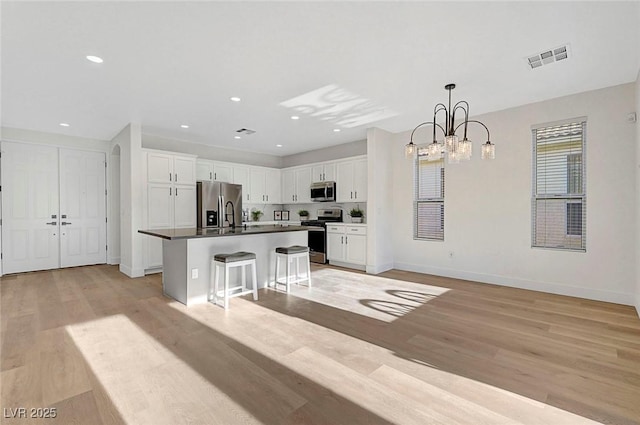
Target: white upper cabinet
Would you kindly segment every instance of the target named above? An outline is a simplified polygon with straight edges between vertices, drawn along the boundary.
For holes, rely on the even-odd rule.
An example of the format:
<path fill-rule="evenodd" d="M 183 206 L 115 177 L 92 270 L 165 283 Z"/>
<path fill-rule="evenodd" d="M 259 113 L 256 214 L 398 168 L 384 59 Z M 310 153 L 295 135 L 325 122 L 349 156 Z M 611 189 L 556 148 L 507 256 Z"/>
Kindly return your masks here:
<path fill-rule="evenodd" d="M 273 204 L 278 204 L 282 202 L 281 191 L 281 171 L 277 169 L 267 169 L 265 172 L 266 176 L 265 181 L 266 186 L 265 188 L 266 202 Z"/>
<path fill-rule="evenodd" d="M 196 179 L 195 166 L 195 158 L 187 156 L 174 155 L 163 153 L 147 152 L 147 183 L 167 183 L 190 184 L 195 184 Z"/>
<path fill-rule="evenodd" d="M 297 168 L 289 169 L 282 171 L 282 203 L 310 203 L 310 186 L 312 182 L 312 167 L 299 167 Z"/>
<path fill-rule="evenodd" d="M 336 182 L 337 202 L 363 202 L 367 200 L 367 162 L 366 158 L 344 161 L 337 163 L 337 175 Z"/>
<path fill-rule="evenodd" d="M 317 164 L 312 167 L 312 182 L 332 181 L 336 181 L 336 163 L 332 162 L 328 162 L 326 163 L 321 163 Z"/>
<path fill-rule="evenodd" d="M 281 203 L 281 171 L 277 169 L 264 168 L 260 167 L 251 167 L 249 173 L 249 199 L 247 202 L 251 203 L 274 204 Z"/>
<path fill-rule="evenodd" d="M 213 162 L 213 181 L 226 182 L 230 183 L 233 182 L 233 168 L 232 164 L 217 162 Z"/>
<path fill-rule="evenodd" d="M 263 170 L 256 168 L 252 168 L 250 171 L 250 198 L 249 202 L 254 203 L 267 203 L 265 190 L 266 186 L 265 177 L 266 179 L 265 173 Z"/>
<path fill-rule="evenodd" d="M 282 203 L 296 203 L 296 189 L 295 170 L 291 169 L 282 171 Z"/>
<path fill-rule="evenodd" d="M 198 159 L 196 163 L 196 173 L 197 181 L 213 181 L 213 162 L 208 160 L 204 160 Z"/>
<path fill-rule="evenodd" d="M 160 183 L 171 183 L 173 180 L 173 155 L 161 153 L 153 153 L 149 152 L 147 155 L 147 182 Z"/>
<path fill-rule="evenodd" d="M 295 174 L 296 188 L 296 203 L 311 203 L 311 198 L 310 188 L 312 181 L 311 175 L 312 169 L 309 167 L 305 167 L 296 170 Z"/>
<path fill-rule="evenodd" d="M 366 159 L 359 159 L 354 162 L 354 170 L 353 181 L 354 197 L 355 201 L 367 201 L 368 183 L 368 168 Z"/>
<path fill-rule="evenodd" d="M 249 167 L 247 166 L 234 165 L 232 171 L 233 176 L 232 181 L 234 184 L 238 184 L 242 185 L 243 202 L 247 203 L 250 202 L 250 189 L 249 191 L 250 184 Z"/>
<path fill-rule="evenodd" d="M 195 159 L 191 157 L 174 156 L 174 184 L 194 185 L 196 182 L 196 176 Z"/>
<path fill-rule="evenodd" d="M 198 181 L 208 181 L 233 182 L 233 165 L 229 163 L 220 162 L 202 159 L 198 159 L 196 168 L 197 178 Z"/>

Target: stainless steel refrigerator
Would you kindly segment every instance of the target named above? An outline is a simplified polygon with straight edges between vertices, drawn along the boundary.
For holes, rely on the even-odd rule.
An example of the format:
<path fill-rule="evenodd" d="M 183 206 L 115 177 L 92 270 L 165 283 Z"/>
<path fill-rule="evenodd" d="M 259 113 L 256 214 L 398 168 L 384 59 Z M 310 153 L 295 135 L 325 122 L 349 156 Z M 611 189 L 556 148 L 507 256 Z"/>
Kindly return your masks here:
<path fill-rule="evenodd" d="M 212 227 L 230 227 L 242 225 L 242 186 L 235 184 L 216 182 L 197 182 L 197 228 Z"/>

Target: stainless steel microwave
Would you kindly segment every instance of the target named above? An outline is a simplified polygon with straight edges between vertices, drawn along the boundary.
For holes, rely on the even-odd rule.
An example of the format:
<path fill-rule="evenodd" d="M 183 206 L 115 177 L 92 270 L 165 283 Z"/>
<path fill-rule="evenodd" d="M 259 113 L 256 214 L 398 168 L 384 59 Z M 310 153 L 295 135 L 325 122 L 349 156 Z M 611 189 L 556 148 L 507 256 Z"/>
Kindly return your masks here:
<path fill-rule="evenodd" d="M 312 184 L 310 190 L 311 196 L 311 200 L 315 202 L 324 202 L 335 201 L 336 197 L 336 183 L 333 181 L 327 181 L 323 182 L 317 182 Z"/>

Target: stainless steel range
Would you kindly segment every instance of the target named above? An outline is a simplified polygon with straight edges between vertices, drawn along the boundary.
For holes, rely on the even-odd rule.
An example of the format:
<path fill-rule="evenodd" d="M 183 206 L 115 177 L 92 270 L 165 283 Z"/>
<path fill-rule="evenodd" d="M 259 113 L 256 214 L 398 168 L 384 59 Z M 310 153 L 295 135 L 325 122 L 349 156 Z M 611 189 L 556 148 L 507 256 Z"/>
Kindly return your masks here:
<path fill-rule="evenodd" d="M 342 209 L 336 208 L 332 208 L 328 209 L 322 209 L 318 210 L 318 219 L 312 220 L 302 221 L 300 225 L 309 227 L 308 232 L 308 245 L 310 249 L 310 261 L 323 264 L 327 262 L 326 253 L 327 240 L 326 237 L 326 223 L 343 221 L 343 214 Z"/>

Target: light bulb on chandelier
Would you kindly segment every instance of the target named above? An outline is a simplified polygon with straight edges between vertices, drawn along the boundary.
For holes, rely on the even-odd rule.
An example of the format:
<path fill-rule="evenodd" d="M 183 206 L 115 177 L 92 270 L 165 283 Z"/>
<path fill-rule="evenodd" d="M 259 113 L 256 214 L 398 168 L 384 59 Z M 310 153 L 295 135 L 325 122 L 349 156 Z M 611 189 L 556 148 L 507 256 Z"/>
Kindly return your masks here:
<path fill-rule="evenodd" d="M 429 144 L 424 152 L 427 160 L 438 160 L 446 156 L 449 164 L 457 163 L 461 161 L 465 161 L 471 159 L 473 148 L 472 142 L 467 136 L 467 130 L 469 123 L 480 124 L 487 131 L 487 141 L 482 145 L 481 154 L 481 159 L 495 159 L 495 146 L 490 140 L 490 135 L 489 130 L 486 125 L 479 121 L 475 120 L 469 120 L 469 104 L 465 101 L 459 101 L 451 108 L 451 91 L 455 88 L 455 84 L 447 84 L 445 87 L 449 94 L 449 98 L 448 107 L 441 103 L 435 104 L 433 116 L 433 121 L 425 122 L 420 124 L 414 128 L 411 134 L 410 142 L 405 147 L 405 155 L 408 157 L 414 157 L 417 152 L 417 146 L 413 141 L 414 134 L 419 128 L 429 125 L 433 126 L 433 135 L 432 142 Z M 458 110 L 464 112 L 464 121 L 455 126 L 455 115 Z M 436 122 L 439 113 L 444 112 L 444 127 Z M 444 140 L 439 142 L 436 137 L 437 129 L 441 130 L 444 136 Z M 463 137 L 461 141 L 455 132 L 462 127 L 463 129 Z"/>

